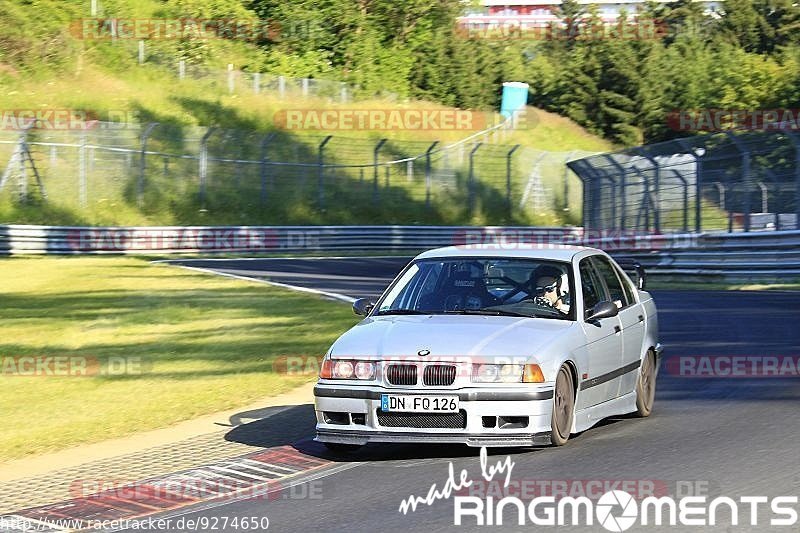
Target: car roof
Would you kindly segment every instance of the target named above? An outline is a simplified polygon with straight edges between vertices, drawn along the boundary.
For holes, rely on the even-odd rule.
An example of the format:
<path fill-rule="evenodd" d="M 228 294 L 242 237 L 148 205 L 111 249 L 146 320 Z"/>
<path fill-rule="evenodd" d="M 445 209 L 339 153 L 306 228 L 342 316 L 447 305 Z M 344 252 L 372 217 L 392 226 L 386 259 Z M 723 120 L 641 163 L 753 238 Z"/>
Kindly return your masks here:
<path fill-rule="evenodd" d="M 443 258 L 452 257 L 487 257 L 539 259 L 563 261 L 571 261 L 574 256 L 582 252 L 602 253 L 602 251 L 594 248 L 578 246 L 557 244 L 523 244 L 514 245 L 492 244 L 481 244 L 445 247 L 431 250 L 421 253 L 415 259 Z"/>

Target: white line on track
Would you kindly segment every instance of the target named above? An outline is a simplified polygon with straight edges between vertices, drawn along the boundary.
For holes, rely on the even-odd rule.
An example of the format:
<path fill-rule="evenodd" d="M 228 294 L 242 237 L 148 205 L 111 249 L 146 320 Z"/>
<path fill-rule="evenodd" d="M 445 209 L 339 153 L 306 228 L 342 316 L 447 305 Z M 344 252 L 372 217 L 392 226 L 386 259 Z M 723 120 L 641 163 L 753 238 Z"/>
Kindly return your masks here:
<path fill-rule="evenodd" d="M 343 294 L 287 284 L 268 280 L 228 273 L 200 267 L 192 267 L 165 261 L 153 261 L 153 263 L 167 264 L 189 270 L 247 281 L 265 284 L 305 293 L 314 294 L 341 301 L 352 304 L 356 299 Z"/>

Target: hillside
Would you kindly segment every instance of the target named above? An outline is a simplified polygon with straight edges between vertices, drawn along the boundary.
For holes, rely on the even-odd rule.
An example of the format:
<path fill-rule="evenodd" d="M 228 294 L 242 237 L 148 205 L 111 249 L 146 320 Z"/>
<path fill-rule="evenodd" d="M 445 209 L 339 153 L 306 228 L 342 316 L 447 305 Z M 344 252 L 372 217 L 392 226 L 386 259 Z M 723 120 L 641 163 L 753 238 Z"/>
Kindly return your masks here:
<path fill-rule="evenodd" d="M 355 192 L 351 181 L 378 180 L 375 169 L 354 167 L 372 162 L 374 148 L 381 138 L 390 139 L 381 150 L 381 162 L 419 156 L 436 140 L 440 148 L 471 136 L 478 130 L 406 130 L 282 131 L 274 119 L 287 110 L 371 110 L 390 111 L 453 110 L 449 106 L 382 91 L 349 90 L 346 103 L 339 102 L 337 89 L 325 95 L 323 81 L 315 81 L 308 97 L 296 87 L 282 96 L 265 82 L 257 95 L 252 88 L 252 72 L 263 72 L 263 81 L 284 73 L 265 60 L 264 49 L 253 42 L 220 39 L 201 42 L 202 58 L 189 61 L 184 81 L 178 79 L 177 58 L 186 57 L 184 42 L 147 40 L 144 63 L 137 63 L 138 42 L 130 40 L 89 41 L 75 37 L 75 21 L 86 17 L 85 2 L 37 2 L 36 9 L 23 10 L 21 1 L 0 0 L 0 108 L 11 114 L 24 110 L 71 110 L 100 120 L 159 123 L 147 148 L 171 155 L 198 155 L 198 140 L 210 125 L 232 133 L 232 139 L 212 137 L 212 157 L 261 159 L 256 141 L 241 141 L 276 133 L 270 160 L 292 162 L 295 167 L 270 166 L 270 202 L 264 203 L 255 166 L 210 165 L 208 199 L 197 201 L 197 163 L 172 165 L 169 158 L 148 157 L 146 175 L 142 177 L 133 158 L 139 142 L 137 131 L 42 131 L 32 140 L 72 145 L 66 149 L 34 144 L 31 148 L 48 197 L 20 203 L 11 184 L 0 192 L 0 223 L 118 224 L 395 223 L 558 223 L 564 221 L 562 188 L 563 160 L 567 154 L 610 150 L 613 146 L 562 117 L 530 107 L 525 128 L 475 140 L 487 142 L 475 156 L 475 204 L 467 208 L 468 143 L 438 154 L 433 162 L 433 185 L 425 193 L 423 160 L 380 167 L 381 204 L 375 204 L 376 191 Z M 161 17 L 182 2 L 101 2 L 104 12 L 134 18 Z M 542 164 L 542 178 L 551 193 L 546 205 L 527 202 L 532 165 L 543 151 L 563 153 Z M 318 146 L 325 134 L 335 136 L 326 149 L 326 164 L 351 165 L 326 171 L 327 204 L 318 204 L 317 171 L 308 165 L 316 163 Z M 126 165 L 92 151 L 81 168 L 78 143 L 117 146 L 130 149 Z M 523 145 L 513 164 L 512 202 L 516 207 L 510 214 L 505 208 L 505 153 L 515 144 Z M 0 132 L 0 165 L 4 167 L 12 155 L 16 134 L 7 128 Z M 233 93 L 228 86 L 225 68 L 230 63 L 236 69 Z M 134 194 L 137 180 L 146 178 L 145 202 Z M 498 117 L 487 111 L 476 112 L 490 126 Z M 578 208 L 577 184 L 572 183 L 570 205 Z M 226 16 L 226 12 L 211 9 L 202 16 Z M 263 202 L 253 201 L 261 193 Z"/>

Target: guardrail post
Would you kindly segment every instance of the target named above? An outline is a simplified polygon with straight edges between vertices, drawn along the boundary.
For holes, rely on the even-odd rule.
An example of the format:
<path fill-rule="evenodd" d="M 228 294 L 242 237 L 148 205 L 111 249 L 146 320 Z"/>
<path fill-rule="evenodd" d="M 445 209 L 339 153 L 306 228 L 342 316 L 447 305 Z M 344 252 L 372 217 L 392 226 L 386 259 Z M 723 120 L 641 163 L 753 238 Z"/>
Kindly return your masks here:
<path fill-rule="evenodd" d="M 425 170 L 426 201 L 426 207 L 430 208 L 431 190 L 432 173 L 431 162 L 431 154 L 436 147 L 439 143 L 439 141 L 435 141 L 430 145 L 425 154 L 425 159 L 426 163 Z"/>
<path fill-rule="evenodd" d="M 509 150 L 506 156 L 506 204 L 508 217 L 511 218 L 513 209 L 512 204 L 512 159 L 514 154 L 522 145 L 517 144 Z"/>
<path fill-rule="evenodd" d="M 380 139 L 374 148 L 373 153 L 373 197 L 374 201 L 378 201 L 379 197 L 379 187 L 378 183 L 379 177 L 379 151 L 389 139 Z"/>
<path fill-rule="evenodd" d="M 332 135 L 328 135 L 323 139 L 318 148 L 318 207 L 323 210 L 325 201 L 324 194 L 324 148 L 333 137 Z"/>
<path fill-rule="evenodd" d="M 670 169 L 673 173 L 681 182 L 683 186 L 682 192 L 683 202 L 683 220 L 682 229 L 684 233 L 688 233 L 688 189 L 688 183 L 685 177 L 681 173 L 674 169 Z"/>
<path fill-rule="evenodd" d="M 139 171 L 140 169 L 137 191 L 137 199 L 138 207 L 141 208 L 144 206 L 144 195 L 145 183 L 147 142 L 151 133 L 160 123 L 149 123 L 141 136 L 140 166 Z"/>
<path fill-rule="evenodd" d="M 475 185 L 474 168 L 474 156 L 484 143 L 481 142 L 476 142 L 469 154 L 468 188 L 468 210 L 471 215 L 474 208 Z"/>
<path fill-rule="evenodd" d="M 207 183 L 208 163 L 208 140 L 217 128 L 215 127 L 210 127 L 201 139 L 199 165 L 199 200 L 201 208 L 205 208 Z"/>

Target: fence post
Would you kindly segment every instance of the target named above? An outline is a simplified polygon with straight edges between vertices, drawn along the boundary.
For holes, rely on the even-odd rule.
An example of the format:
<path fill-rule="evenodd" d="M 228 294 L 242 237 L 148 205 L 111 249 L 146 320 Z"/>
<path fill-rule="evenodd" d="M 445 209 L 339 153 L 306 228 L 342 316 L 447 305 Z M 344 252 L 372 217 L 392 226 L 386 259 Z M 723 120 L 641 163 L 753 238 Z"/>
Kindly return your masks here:
<path fill-rule="evenodd" d="M 795 148 L 795 162 L 794 166 L 795 174 L 795 224 L 794 229 L 800 229 L 800 139 L 796 136 L 795 132 L 786 130 L 786 133 L 788 138 Z"/>
<path fill-rule="evenodd" d="M 309 79 L 307 78 L 303 78 L 302 81 L 302 96 L 307 97 L 309 93 Z"/>
<path fill-rule="evenodd" d="M 234 72 L 233 68 L 233 64 L 228 64 L 227 71 L 227 75 L 228 89 L 230 94 L 233 94 L 235 91 Z"/>
<path fill-rule="evenodd" d="M 342 83 L 341 88 L 341 103 L 347 103 L 348 97 L 348 92 L 346 83 Z"/>
<path fill-rule="evenodd" d="M 654 230 L 658 233 L 660 233 L 660 212 L 661 208 L 660 201 L 660 175 L 661 169 L 656 159 L 650 156 L 643 148 L 639 147 L 634 149 L 633 151 L 649 161 L 654 168 L 655 174 L 653 182 L 654 188 L 654 193 L 650 193 L 649 184 L 647 185 L 646 189 L 648 193 L 646 197 L 647 204 L 653 206 L 653 210 Z M 649 231 L 649 219 L 647 216 L 646 219 L 647 228 Z M 649 213 L 649 209 L 645 212 Z M 652 200 L 654 196 L 655 201 Z"/>
<path fill-rule="evenodd" d="M 278 77 L 278 83 L 279 95 L 282 99 L 285 95 L 285 77 L 281 75 L 281 76 Z"/>
<path fill-rule="evenodd" d="M 768 213 L 768 189 L 763 181 L 759 181 L 756 185 L 760 188 L 761 192 L 761 213 Z"/>
<path fill-rule="evenodd" d="M 145 60 L 145 41 L 143 40 L 139 40 L 138 43 L 138 62 L 140 65 L 144 64 Z"/>
<path fill-rule="evenodd" d="M 260 195 L 261 205 L 266 204 L 267 198 L 267 175 L 268 155 L 267 150 L 269 144 L 276 135 L 276 133 L 274 132 L 263 137 L 261 144 L 260 175 Z"/>
<path fill-rule="evenodd" d="M 425 173 L 426 199 L 426 207 L 429 208 L 430 206 L 431 192 L 431 180 L 432 176 L 431 159 L 431 154 L 436 147 L 439 143 L 439 141 L 434 141 L 429 147 L 426 152 L 425 157 L 426 162 Z"/>
<path fill-rule="evenodd" d="M 506 200 L 508 216 L 511 218 L 512 214 L 512 160 L 514 153 L 522 146 L 518 144 L 510 149 L 506 156 Z"/>
<path fill-rule="evenodd" d="M 180 60 L 178 66 L 178 72 L 179 80 L 183 80 L 185 79 L 186 69 L 186 64 L 184 60 Z"/>
<path fill-rule="evenodd" d="M 81 142 L 78 153 L 79 159 L 79 200 L 81 207 L 85 208 L 87 204 L 87 186 L 86 151 L 87 137 L 85 133 L 81 135 Z"/>
<path fill-rule="evenodd" d="M 564 160 L 564 181 L 563 186 L 564 202 L 562 211 L 570 211 L 569 204 L 569 168 L 567 164 L 572 158 L 575 152 L 576 151 L 572 151 L 567 154 Z"/>
<path fill-rule="evenodd" d="M 254 72 L 253 86 L 254 94 L 260 94 L 261 78 L 261 74 L 260 72 L 256 72 L 255 74 Z"/>
<path fill-rule="evenodd" d="M 477 142 L 469 154 L 469 162 L 468 185 L 468 210 L 471 215 L 474 207 L 474 199 L 475 193 L 474 188 L 474 156 L 484 143 L 480 142 Z"/>
<path fill-rule="evenodd" d="M 149 123 L 147 126 L 141 137 L 140 166 L 140 171 L 138 183 L 137 199 L 138 207 L 143 208 L 144 204 L 145 175 L 146 171 L 146 159 L 147 141 L 153 129 L 157 127 L 160 123 Z"/>
<path fill-rule="evenodd" d="M 325 201 L 324 194 L 324 148 L 332 138 L 332 135 L 328 135 L 323 139 L 318 148 L 318 207 L 323 210 Z"/>
<path fill-rule="evenodd" d="M 200 148 L 199 171 L 199 199 L 201 208 L 205 208 L 207 183 L 208 161 L 208 140 L 217 128 L 215 127 L 210 127 L 202 137 Z"/>
<path fill-rule="evenodd" d="M 731 131 L 724 132 L 734 145 L 736 149 L 742 156 L 742 178 L 743 188 L 745 192 L 744 232 L 750 232 L 751 191 L 751 162 L 750 151 L 746 149 Z"/>
<path fill-rule="evenodd" d="M 374 201 L 378 201 L 379 197 L 379 188 L 378 184 L 379 176 L 379 151 L 389 139 L 380 139 L 376 145 L 373 151 L 373 167 L 374 171 L 373 180 L 373 197 Z"/>
<path fill-rule="evenodd" d="M 621 212 L 619 222 L 619 230 L 625 230 L 626 228 L 627 200 L 626 195 L 626 170 L 611 156 L 604 153 L 604 157 L 616 167 L 620 176 L 620 208 Z M 609 177 L 614 185 L 614 190 L 616 190 L 616 181 Z M 615 212 L 616 199 L 614 202 L 614 210 Z M 614 224 L 616 225 L 617 221 L 615 219 Z M 611 196 L 616 197 L 615 193 Z"/>

